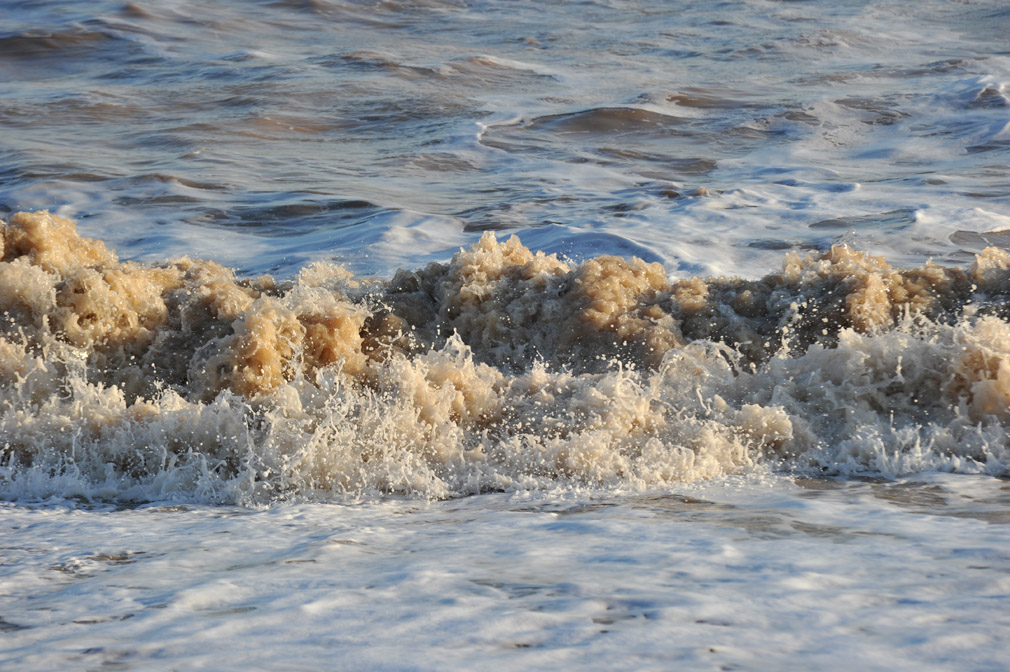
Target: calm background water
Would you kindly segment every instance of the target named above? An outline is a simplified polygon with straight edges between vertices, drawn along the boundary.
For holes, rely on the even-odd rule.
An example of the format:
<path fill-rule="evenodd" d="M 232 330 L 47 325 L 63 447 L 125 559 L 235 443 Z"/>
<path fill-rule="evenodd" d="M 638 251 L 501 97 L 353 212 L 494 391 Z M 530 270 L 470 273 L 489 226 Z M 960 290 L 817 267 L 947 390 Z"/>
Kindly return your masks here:
<path fill-rule="evenodd" d="M 901 263 L 967 263 L 975 250 L 1010 240 L 1010 12 L 1004 2 L 894 1 L 587 2 L 85 1 L 0 1 L 0 213 L 46 208 L 77 219 L 84 234 L 105 239 L 125 258 L 160 260 L 179 255 L 216 259 L 247 272 L 290 276 L 311 259 L 336 259 L 359 273 L 381 275 L 447 257 L 488 230 L 519 233 L 527 246 L 582 258 L 609 252 L 663 262 L 671 274 L 736 273 L 755 276 L 777 269 L 785 250 L 823 249 L 841 240 Z M 1010 484 L 984 475 L 927 473 L 832 480 L 795 479 L 764 467 L 737 477 L 645 495 L 596 490 L 489 494 L 445 502 L 403 500 L 279 505 L 260 510 L 204 505 L 168 491 L 165 501 L 132 508 L 81 497 L 72 477 L 56 496 L 10 495 L 0 508 L 0 667 L 15 669 L 446 669 L 491 661 L 500 668 L 768 669 L 1003 670 L 1010 619 Z"/>
<path fill-rule="evenodd" d="M 1009 227 L 1010 11 L 999 2 L 583 2 L 527 4 L 519 2 L 170 2 L 6 2 L 0 30 L 0 207 L 9 210 L 46 207 L 82 219 L 85 230 L 108 239 L 127 257 L 212 256 L 252 271 L 291 272 L 307 259 L 325 255 L 378 275 L 447 255 L 485 229 L 523 231 L 526 244 L 582 257 L 609 251 L 663 261 L 672 272 L 760 274 L 776 267 L 785 248 L 823 248 L 842 238 L 907 263 L 931 256 L 960 263 L 981 241 L 955 231 L 982 232 Z"/>

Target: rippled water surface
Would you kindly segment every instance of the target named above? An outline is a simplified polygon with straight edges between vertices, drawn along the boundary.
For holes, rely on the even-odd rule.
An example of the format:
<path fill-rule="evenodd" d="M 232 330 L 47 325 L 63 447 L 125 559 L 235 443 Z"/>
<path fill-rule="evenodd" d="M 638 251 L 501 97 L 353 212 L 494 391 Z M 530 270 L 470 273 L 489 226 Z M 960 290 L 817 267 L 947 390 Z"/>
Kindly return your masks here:
<path fill-rule="evenodd" d="M 62 208 L 130 256 L 157 258 L 176 253 L 213 256 L 250 270 L 290 272 L 307 258 L 331 255 L 362 271 L 384 274 L 425 257 L 443 258 L 481 229 L 531 231 L 538 248 L 581 256 L 617 251 L 663 261 L 674 271 L 764 273 L 788 248 L 819 249 L 844 238 L 904 262 L 934 257 L 962 262 L 977 247 L 955 231 L 982 232 L 1010 226 L 1008 160 L 1010 53 L 1005 37 L 1010 15 L 1001 2 L 888 2 L 588 2 L 539 4 L 504 2 L 236 2 L 173 2 L 14 3 L 0 27 L 0 121 L 7 132 L 0 153 L 0 204 L 8 209 Z"/>

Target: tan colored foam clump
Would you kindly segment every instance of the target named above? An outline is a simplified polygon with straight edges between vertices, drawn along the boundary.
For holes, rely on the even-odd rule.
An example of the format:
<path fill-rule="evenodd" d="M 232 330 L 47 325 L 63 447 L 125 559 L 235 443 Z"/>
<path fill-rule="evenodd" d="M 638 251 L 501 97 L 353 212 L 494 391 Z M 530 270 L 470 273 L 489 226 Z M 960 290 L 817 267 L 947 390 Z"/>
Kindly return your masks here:
<path fill-rule="evenodd" d="M 978 422 L 993 416 L 1010 421 L 1010 327 L 1003 321 L 992 318 L 982 318 L 975 329 L 963 335 L 959 342 L 960 347 L 952 362 L 953 376 L 947 384 L 948 393 L 954 403 L 960 401 L 967 404 L 969 415 L 973 421 Z"/>
<path fill-rule="evenodd" d="M 237 282 L 231 271 L 213 263 L 183 259 L 163 265 L 120 264 L 102 243 L 79 236 L 72 222 L 44 212 L 15 214 L 2 230 L 3 260 L 0 264 L 0 310 L 5 314 L 0 330 L 28 338 L 35 348 L 57 340 L 72 346 L 89 359 L 92 379 L 106 384 L 123 386 L 133 395 L 148 393 L 159 381 L 206 400 L 224 388 L 251 398 L 269 392 L 303 372 L 310 375 L 319 368 L 338 364 L 349 376 L 361 373 L 369 360 L 362 351 L 365 312 L 319 287 L 310 301 L 310 289 L 274 297 L 264 296 L 264 291 L 275 291 L 272 280 L 264 277 L 254 282 Z M 375 328 L 390 340 L 394 326 L 386 321 Z"/>
<path fill-rule="evenodd" d="M 427 352 L 413 360 L 400 359 L 391 365 L 392 376 L 381 383 L 382 387 L 394 393 L 394 397 L 410 399 L 417 410 L 417 418 L 435 431 L 442 432 L 452 431 L 452 427 L 487 427 L 499 421 L 504 401 L 504 375 L 496 369 L 473 361 L 458 338 L 453 338 L 444 350 Z"/>
<path fill-rule="evenodd" d="M 5 338 L 0 337 L 0 384 L 11 384 L 23 377 L 27 370 L 28 366 L 28 362 L 23 349 L 12 343 Z"/>
<path fill-rule="evenodd" d="M 575 307 L 565 322 L 564 346 L 577 350 L 583 357 L 631 347 L 634 358 L 652 366 L 658 365 L 666 352 L 683 344 L 678 324 L 660 304 L 670 296 L 665 270 L 659 263 L 649 264 L 637 258 L 630 260 L 612 256 L 602 256 L 587 261 L 576 271 L 572 296 Z M 591 348 L 598 349 L 598 353 L 585 352 Z"/>
<path fill-rule="evenodd" d="M 846 247 L 834 246 L 826 257 L 833 265 L 832 272 L 852 279 L 842 281 L 850 284 L 846 305 L 849 319 L 855 328 L 862 331 L 891 327 L 906 309 L 914 314 L 934 315 L 943 299 L 951 290 L 953 280 L 945 270 L 931 263 L 914 271 L 898 271 L 890 267 L 882 257 L 877 257 L 854 251 Z"/>
<path fill-rule="evenodd" d="M 935 316 L 940 309 L 950 307 L 965 284 L 962 272 L 928 263 L 920 269 L 902 271 L 894 269 L 881 257 L 863 253 L 842 245 L 836 245 L 819 258 L 800 258 L 794 255 L 787 258 L 782 278 L 789 284 L 812 287 L 818 290 L 817 296 L 822 299 L 832 292 L 845 297 L 841 318 L 845 324 L 863 332 L 892 326 L 905 312 Z"/>
<path fill-rule="evenodd" d="M 765 362 L 784 346 L 801 350 L 815 343 L 832 345 L 840 329 L 853 328 L 862 333 L 891 328 L 907 314 L 930 318 L 958 312 L 972 293 L 972 277 L 963 271 L 927 264 L 919 269 L 895 270 L 882 259 L 838 245 L 822 255 L 788 255 L 782 272 L 757 280 L 734 278 L 668 280 L 661 265 L 603 255 L 573 267 L 551 256 L 531 252 L 514 237 L 502 243 L 486 232 L 475 245 L 456 254 L 448 265 L 434 264 L 421 271 L 397 274 L 384 297 L 393 313 L 412 328 L 421 348 L 440 343 L 455 331 L 483 362 L 524 370 L 537 360 L 563 364 L 580 371 L 603 370 L 612 359 L 655 367 L 666 353 L 696 339 L 729 343 L 753 363 Z M 987 278 L 985 289 L 1007 293 L 1010 272 L 1000 269 L 1000 255 L 986 251 L 974 276 Z"/>
<path fill-rule="evenodd" d="M 129 263 L 117 267 L 104 269 L 82 268 L 66 275 L 58 287 L 52 325 L 70 344 L 90 350 L 119 353 L 121 357 L 141 355 L 152 342 L 156 333 L 167 318 L 167 308 L 163 297 L 167 290 L 177 288 L 182 283 L 177 269 L 140 267 Z"/>
<path fill-rule="evenodd" d="M 984 291 L 1002 293 L 1010 293 L 1010 252 L 990 246 L 977 255 L 975 261 L 967 270 L 967 274 L 978 287 Z"/>
<path fill-rule="evenodd" d="M 435 343 L 455 332 L 477 353 L 478 358 L 496 365 L 524 369 L 539 360 L 561 363 L 580 369 L 606 366 L 606 361 L 617 356 L 657 365 L 665 352 L 681 343 L 679 331 L 669 312 L 661 307 L 668 285 L 661 265 L 612 257 L 600 257 L 575 268 L 553 256 L 530 252 L 514 235 L 500 244 L 489 231 L 473 246 L 456 254 L 448 265 L 434 264 L 420 272 L 397 274 L 386 297 L 393 312 L 416 329 L 423 342 Z"/>
<path fill-rule="evenodd" d="M 252 309 L 245 312 L 234 324 L 235 336 L 229 346 L 233 369 L 229 386 L 237 393 L 250 396 L 275 388 L 284 382 L 293 378 L 294 356 L 304 337 L 304 329 L 293 312 L 282 307 L 275 300 L 263 299 Z"/>
<path fill-rule="evenodd" d="M 455 330 L 474 350 L 493 352 L 495 363 L 524 365 L 538 353 L 552 351 L 556 334 L 543 333 L 542 324 L 555 322 L 561 308 L 556 296 L 564 276 L 571 269 L 554 255 L 533 254 L 514 236 L 499 244 L 491 233 L 485 233 L 475 245 L 456 254 L 434 286 L 434 297 L 443 329 Z"/>
<path fill-rule="evenodd" d="M 77 232 L 74 223 L 70 220 L 52 215 L 46 210 L 33 213 L 21 212 L 15 213 L 3 231 L 3 261 L 11 261 L 16 258 L 25 257 L 33 264 L 49 272 L 63 274 L 88 266 L 110 265 L 116 263 L 116 257 L 102 242 L 81 237 Z"/>
<path fill-rule="evenodd" d="M 222 343 L 221 354 L 210 362 L 210 369 L 223 367 L 225 374 L 222 382 L 239 394 L 253 396 L 270 391 L 293 378 L 299 370 L 310 375 L 321 367 L 339 365 L 347 375 L 358 375 L 365 367 L 368 358 L 361 352 L 364 313 L 347 306 L 334 306 L 327 312 L 299 313 L 273 297 L 263 297 L 252 304 L 233 324 L 234 336 Z"/>
<path fill-rule="evenodd" d="M 219 277 L 191 292 L 197 299 L 203 311 L 190 311 L 190 323 L 204 321 L 205 343 L 198 343 L 188 368 L 188 377 L 193 388 L 202 390 L 201 397 L 209 398 L 225 387 L 244 396 L 253 397 L 270 392 L 302 373 L 311 379 L 320 368 L 335 366 L 348 376 L 363 376 L 370 360 L 365 351 L 365 340 L 369 333 L 365 326 L 367 313 L 323 289 L 295 289 L 279 296 L 270 296 Z"/>
<path fill-rule="evenodd" d="M 55 338 L 87 353 L 95 381 L 123 385 L 135 395 L 144 395 L 156 379 L 196 398 L 209 399 L 225 388 L 248 398 L 266 394 L 304 374 L 310 381 L 319 370 L 334 366 L 363 384 L 379 385 L 382 364 L 394 356 L 413 357 L 457 334 L 478 362 L 523 372 L 539 360 L 579 371 L 605 371 L 614 359 L 656 368 L 668 352 L 696 340 L 724 341 L 753 362 L 763 362 L 788 341 L 803 346 L 834 343 L 839 329 L 852 327 L 861 332 L 890 328 L 905 312 L 930 316 L 956 309 L 970 298 L 972 280 L 994 294 L 1007 291 L 1010 255 L 987 249 L 969 272 L 929 265 L 917 270 L 894 270 L 883 259 L 837 246 L 821 256 L 789 257 L 781 273 L 758 280 L 691 278 L 670 283 L 661 265 L 603 255 L 574 267 L 551 255 L 531 252 L 514 237 L 500 243 L 489 233 L 446 265 L 435 264 L 414 273 L 402 272 L 371 304 L 351 303 L 338 289 L 353 284 L 343 271 L 320 266 L 305 270 L 295 285 L 277 289 L 271 280 L 237 281 L 229 270 L 212 263 L 184 259 L 157 266 L 121 263 L 99 242 L 80 237 L 72 222 L 44 212 L 15 214 L 3 229 L 3 260 L 0 264 L 0 309 L 6 312 L 6 334 L 20 329 L 37 346 Z M 494 416 L 496 405 L 468 392 L 459 374 L 430 374 L 428 383 L 439 389 L 454 388 L 462 395 L 450 414 L 463 422 Z M 995 398 L 988 382 L 972 398 Z M 999 380 L 998 369 L 980 367 L 991 372 L 984 380 Z"/>
<path fill-rule="evenodd" d="M 10 331 L 23 330 L 33 333 L 45 328 L 46 317 L 54 310 L 56 302 L 53 284 L 53 276 L 36 266 L 32 266 L 23 260 L 18 259 L 11 262 L 0 262 L 0 321 L 0 328 Z"/>

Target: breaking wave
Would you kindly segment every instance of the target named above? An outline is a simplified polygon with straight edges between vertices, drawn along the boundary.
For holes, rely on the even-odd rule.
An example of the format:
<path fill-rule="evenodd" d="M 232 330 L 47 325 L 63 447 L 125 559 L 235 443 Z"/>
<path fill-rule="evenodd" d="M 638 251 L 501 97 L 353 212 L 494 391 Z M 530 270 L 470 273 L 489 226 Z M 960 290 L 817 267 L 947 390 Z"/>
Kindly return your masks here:
<path fill-rule="evenodd" d="M 822 255 L 787 255 L 780 271 L 759 279 L 670 279 L 659 264 L 604 255 L 577 265 L 525 248 L 515 236 L 502 243 L 489 234 L 447 263 L 399 273 L 389 282 L 359 280 L 338 266 L 318 263 L 304 268 L 290 283 L 262 277 L 241 279 L 219 264 L 183 258 L 150 265 L 120 261 L 102 242 L 81 237 L 71 221 L 42 212 L 12 214 L 0 237 L 0 495 L 9 499 L 60 497 L 138 501 L 174 499 L 252 504 L 288 499 L 335 499 L 397 493 L 438 498 L 495 490 L 576 487 L 639 490 L 765 468 L 820 474 L 897 475 L 935 469 L 1007 475 L 1010 462 L 1010 253 L 987 247 L 969 268 L 893 269 L 884 259 L 839 246 Z"/>

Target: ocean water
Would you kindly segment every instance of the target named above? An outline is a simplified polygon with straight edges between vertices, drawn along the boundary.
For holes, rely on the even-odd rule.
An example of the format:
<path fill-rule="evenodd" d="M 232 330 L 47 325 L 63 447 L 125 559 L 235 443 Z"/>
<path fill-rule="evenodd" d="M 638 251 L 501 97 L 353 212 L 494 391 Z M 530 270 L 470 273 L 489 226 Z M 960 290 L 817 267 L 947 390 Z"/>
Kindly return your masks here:
<path fill-rule="evenodd" d="M 466 669 L 489 663 L 505 668 L 1005 670 L 1010 600 L 1010 12 L 1003 2 L 632 2 L 393 2 L 169 0 L 162 2 L 0 2 L 0 668 L 20 669 Z"/>

